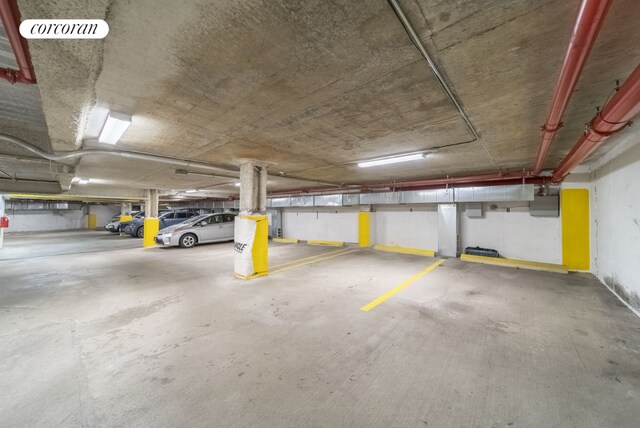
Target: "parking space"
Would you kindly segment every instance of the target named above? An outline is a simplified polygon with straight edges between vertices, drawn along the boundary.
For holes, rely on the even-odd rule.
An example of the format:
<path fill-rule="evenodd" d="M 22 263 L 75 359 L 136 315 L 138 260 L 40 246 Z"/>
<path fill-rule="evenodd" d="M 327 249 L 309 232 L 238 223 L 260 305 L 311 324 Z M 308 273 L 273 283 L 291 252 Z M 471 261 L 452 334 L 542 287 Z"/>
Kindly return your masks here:
<path fill-rule="evenodd" d="M 483 427 L 640 428 L 640 215 L 640 6 L 632 0 L 456 1 L 426 0 L 280 0 L 276 1 L 200 0 L 0 0 L 0 427 L 231 427 L 304 428 Z"/>
<path fill-rule="evenodd" d="M 114 248 L 101 252 L 85 251 L 104 242 L 103 238 L 86 231 L 78 241 L 86 248 L 70 253 L 0 261 L 2 273 L 0 324 L 4 326 L 0 354 L 0 390 L 13 392 L 1 395 L 0 412 L 8 426 L 17 423 L 55 425 L 165 425 L 178 420 L 189 425 L 215 420 L 219 426 L 280 425 L 419 426 L 466 425 L 472 418 L 477 425 L 559 425 L 570 418 L 575 426 L 631 426 L 640 413 L 630 392 L 638 388 L 637 355 L 639 329 L 633 315 L 587 274 L 571 276 L 473 264 L 450 258 L 425 273 L 439 259 L 348 247 L 340 249 L 299 244 L 271 244 L 272 264 L 290 267 L 272 275 L 241 282 L 232 276 L 232 243 L 203 245 L 187 250 L 176 248 Z M 409 284 L 367 312 L 361 307 L 412 279 Z M 48 233 L 42 240 L 52 245 L 67 238 Z"/>

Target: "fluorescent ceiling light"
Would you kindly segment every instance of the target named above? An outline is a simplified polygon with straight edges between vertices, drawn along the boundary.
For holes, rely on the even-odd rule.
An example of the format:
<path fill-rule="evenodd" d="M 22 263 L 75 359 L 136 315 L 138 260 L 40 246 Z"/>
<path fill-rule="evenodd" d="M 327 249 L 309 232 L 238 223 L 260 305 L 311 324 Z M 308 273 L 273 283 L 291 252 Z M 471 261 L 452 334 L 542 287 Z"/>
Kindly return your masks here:
<path fill-rule="evenodd" d="M 234 184 L 236 187 L 240 187 L 241 183 L 239 182 L 238 182 Z"/>
<path fill-rule="evenodd" d="M 84 185 L 89 183 L 90 181 L 90 179 L 78 179 L 77 183 L 81 185 Z"/>
<path fill-rule="evenodd" d="M 189 189 L 191 190 L 186 190 L 185 193 L 194 193 L 199 191 L 196 189 Z"/>
<path fill-rule="evenodd" d="M 358 166 L 362 168 L 391 164 L 416 160 L 423 159 L 426 157 L 426 153 L 413 153 L 415 154 L 403 155 L 399 156 L 376 159 L 368 161 L 363 161 L 358 163 Z"/>
<path fill-rule="evenodd" d="M 100 133 L 98 140 L 101 143 L 112 144 L 116 144 L 131 124 L 131 116 L 120 113 L 113 112 L 109 112 L 108 116 Z"/>

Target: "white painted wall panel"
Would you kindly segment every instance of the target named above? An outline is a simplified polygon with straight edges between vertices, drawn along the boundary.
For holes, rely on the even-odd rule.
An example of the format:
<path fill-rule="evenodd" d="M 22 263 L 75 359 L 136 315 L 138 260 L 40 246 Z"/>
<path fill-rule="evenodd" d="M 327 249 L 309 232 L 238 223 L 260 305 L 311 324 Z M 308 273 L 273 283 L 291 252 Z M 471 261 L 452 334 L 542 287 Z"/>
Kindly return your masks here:
<path fill-rule="evenodd" d="M 613 289 L 635 308 L 640 311 L 640 144 L 637 144 L 596 170 L 593 190 L 591 200 L 597 223 L 596 238 L 596 252 L 592 256 L 598 278 Z"/>
<path fill-rule="evenodd" d="M 90 211 L 92 214 L 96 214 L 96 224 L 98 228 L 103 228 L 110 219 L 115 215 L 120 213 L 120 205 L 90 205 Z"/>
<path fill-rule="evenodd" d="M 6 213 L 10 218 L 10 225 L 8 233 L 17 232 L 47 231 L 56 230 L 64 230 L 81 229 L 86 227 L 86 220 L 83 210 L 44 210 L 40 211 L 36 210 L 30 211 L 11 211 Z"/>
<path fill-rule="evenodd" d="M 438 231 L 437 224 L 437 205 L 416 206 L 404 206 L 386 207 L 376 206 L 375 218 L 376 217 L 375 244 L 434 250 L 437 248 Z"/>
<path fill-rule="evenodd" d="M 358 243 L 358 208 L 284 208 L 282 217 L 283 225 L 283 234 L 285 238 L 293 238 L 303 240 L 307 240 L 311 239 L 318 240 L 341 241 L 349 243 Z"/>
<path fill-rule="evenodd" d="M 476 246 L 495 249 L 504 257 L 514 259 L 558 264 L 562 264 L 561 222 L 560 218 L 543 218 L 530 216 L 528 207 L 512 207 L 508 213 L 505 208 L 499 208 L 495 211 L 489 210 L 490 204 L 483 204 L 484 216 L 481 218 L 468 218 L 460 209 L 460 227 L 462 250 L 469 246 Z M 501 203 L 500 207 L 509 207 L 509 204 Z"/>

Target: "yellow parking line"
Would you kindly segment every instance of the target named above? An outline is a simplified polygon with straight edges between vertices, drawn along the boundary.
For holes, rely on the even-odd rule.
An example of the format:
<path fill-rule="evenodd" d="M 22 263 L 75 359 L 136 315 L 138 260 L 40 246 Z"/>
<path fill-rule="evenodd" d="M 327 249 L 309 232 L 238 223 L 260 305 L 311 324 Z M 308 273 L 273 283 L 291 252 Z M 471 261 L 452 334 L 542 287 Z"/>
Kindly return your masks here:
<path fill-rule="evenodd" d="M 444 262 L 444 260 L 439 260 L 423 270 L 414 275 L 410 278 L 386 293 L 378 297 L 366 305 L 361 307 L 360 309 L 365 312 L 370 310 L 382 303 L 418 279 L 434 269 Z"/>
<path fill-rule="evenodd" d="M 333 251 L 303 258 L 283 263 L 272 268 L 273 269 L 279 269 L 286 266 L 290 264 L 297 263 L 307 260 L 312 259 L 323 257 L 332 254 L 339 253 L 349 251 L 349 249 L 343 249 Z"/>
<path fill-rule="evenodd" d="M 309 264 L 330 259 L 358 251 L 358 249 L 350 249 L 352 250 L 342 251 L 339 253 L 334 253 L 325 257 L 320 258 L 316 258 L 312 260 L 308 260 L 297 264 L 269 271 L 269 275 L 276 273 L 281 272 L 298 267 Z"/>

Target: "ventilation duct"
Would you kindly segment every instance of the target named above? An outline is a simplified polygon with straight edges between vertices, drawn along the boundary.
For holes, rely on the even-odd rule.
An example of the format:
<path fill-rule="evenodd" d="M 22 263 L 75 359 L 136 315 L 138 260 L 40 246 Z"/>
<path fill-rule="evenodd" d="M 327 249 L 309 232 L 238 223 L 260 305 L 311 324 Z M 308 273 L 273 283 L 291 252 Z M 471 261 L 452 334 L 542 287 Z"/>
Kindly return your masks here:
<path fill-rule="evenodd" d="M 266 205 L 273 208 L 286 207 L 318 207 L 364 205 L 387 205 L 433 203 L 476 202 L 534 201 L 534 184 L 526 184 L 522 185 L 494 186 L 460 188 L 452 189 L 436 189 L 373 193 L 293 196 L 269 198 Z"/>

